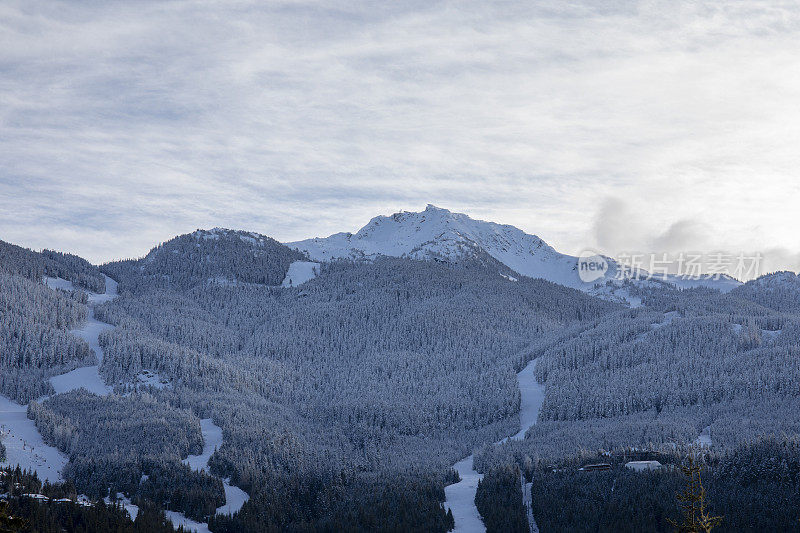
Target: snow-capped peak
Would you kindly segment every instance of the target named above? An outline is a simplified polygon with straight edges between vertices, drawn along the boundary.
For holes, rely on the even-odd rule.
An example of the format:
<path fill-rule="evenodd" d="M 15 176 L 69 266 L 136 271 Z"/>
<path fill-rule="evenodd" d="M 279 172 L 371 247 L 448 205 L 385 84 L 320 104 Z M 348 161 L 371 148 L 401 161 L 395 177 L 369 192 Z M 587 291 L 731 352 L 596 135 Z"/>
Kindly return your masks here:
<path fill-rule="evenodd" d="M 423 212 L 402 211 L 392 215 L 375 217 L 356 233 L 338 233 L 326 238 L 315 238 L 287 244 L 306 253 L 315 261 L 326 261 L 343 258 L 354 259 L 369 259 L 381 256 L 407 257 L 418 259 L 455 259 L 473 255 L 479 252 L 485 252 L 518 273 L 531 277 L 537 277 L 574 287 L 584 286 L 576 274 L 576 258 L 559 253 L 537 236 L 528 234 L 513 226 L 473 219 L 468 216 L 429 204 Z"/>
<path fill-rule="evenodd" d="M 402 211 L 389 216 L 376 216 L 356 233 L 338 233 L 325 238 L 314 238 L 286 244 L 305 253 L 314 261 L 328 261 L 336 259 L 371 259 L 381 256 L 404 257 L 418 259 L 457 259 L 485 253 L 519 274 L 534 278 L 540 278 L 566 286 L 594 292 L 617 274 L 619 267 L 613 259 L 605 258 L 608 270 L 598 278 L 590 282 L 583 282 L 578 275 L 578 258 L 560 253 L 537 236 L 528 234 L 513 226 L 473 219 L 466 215 L 428 204 L 423 212 Z M 740 283 L 735 280 L 727 278 L 718 282 L 710 279 L 685 280 L 671 276 L 664 280 L 678 287 L 703 286 L 714 287 L 726 292 Z M 626 279 L 641 277 L 647 272 L 633 272 L 625 275 Z"/>

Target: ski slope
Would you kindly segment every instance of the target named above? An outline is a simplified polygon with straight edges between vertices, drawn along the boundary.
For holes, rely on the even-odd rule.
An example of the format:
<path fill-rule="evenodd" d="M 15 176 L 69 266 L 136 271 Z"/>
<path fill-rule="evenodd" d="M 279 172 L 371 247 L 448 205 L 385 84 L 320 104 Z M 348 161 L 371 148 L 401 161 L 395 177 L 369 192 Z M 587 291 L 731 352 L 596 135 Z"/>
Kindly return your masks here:
<path fill-rule="evenodd" d="M 486 528 L 474 502 L 478 483 L 484 476 L 473 469 L 473 456 L 470 455 L 452 466 L 459 474 L 461 481 L 445 487 L 446 505 L 453 512 L 456 532 L 469 533 L 485 532 Z M 525 434 L 530 427 L 536 424 L 538 414 L 544 399 L 544 387 L 536 382 L 534 374 L 537 360 L 533 360 L 521 371 L 517 375 L 518 382 L 521 394 L 520 419 L 520 431 L 514 435 L 501 440 L 499 443 L 515 440 L 524 439 Z M 535 524 L 531 521 L 531 529 L 536 530 Z M 533 517 L 529 512 L 529 521 Z"/>
<path fill-rule="evenodd" d="M 201 431 L 204 442 L 203 450 L 201 454 L 197 455 L 190 455 L 182 461 L 194 470 L 207 471 L 210 458 L 214 451 L 223 445 L 223 436 L 222 429 L 214 424 L 212 419 L 201 419 Z"/>
<path fill-rule="evenodd" d="M 55 448 L 45 444 L 33 421 L 27 418 L 27 407 L 21 405 L 0 394 L 0 431 L 2 431 L 2 441 L 7 450 L 7 463 L 13 465 L 19 464 L 21 468 L 35 471 L 40 479 L 55 482 L 62 480 L 61 473 L 69 458 Z M 67 373 L 49 378 L 57 394 L 83 388 L 100 395 L 110 393 L 112 388 L 105 384 L 99 374 L 99 365 L 102 361 L 103 352 L 98 339 L 101 332 L 114 327 L 96 320 L 93 306 L 117 297 L 117 282 L 106 276 L 106 290 L 104 294 L 89 293 L 89 313 L 87 322 L 81 327 L 70 332 L 85 340 L 97 355 L 98 365 L 79 368 Z M 63 279 L 46 277 L 44 281 L 51 289 L 74 290 L 73 283 Z"/>
<path fill-rule="evenodd" d="M 183 462 L 195 470 L 199 470 L 209 472 L 208 462 L 214 451 L 221 447 L 223 443 L 223 433 L 221 428 L 213 423 L 213 419 L 201 419 L 201 430 L 204 440 L 204 444 L 202 453 L 198 455 L 189 455 Z M 249 496 L 246 492 L 239 488 L 230 484 L 230 479 L 224 479 L 222 480 L 226 498 L 226 503 L 216 510 L 216 514 L 232 514 L 238 512 L 245 502 L 249 500 Z"/>
<path fill-rule="evenodd" d="M 61 472 L 69 459 L 56 449 L 45 445 L 33 421 L 27 419 L 26 408 L 0 396 L 0 413 L 5 435 L 3 441 L 6 446 L 9 463 L 35 470 L 40 478 L 55 481 L 61 480 Z M 86 341 L 97 356 L 98 365 L 79 368 L 67 373 L 49 378 L 57 394 L 83 388 L 97 395 L 111 394 L 113 388 L 105 384 L 98 371 L 105 353 L 99 343 L 100 334 L 115 327 L 95 319 L 94 306 L 112 300 L 118 296 L 118 283 L 106 276 L 106 290 L 104 294 L 88 293 L 89 314 L 86 323 L 70 332 Z M 214 451 L 222 445 L 223 439 L 222 429 L 210 419 L 201 419 L 201 430 L 204 440 L 204 447 L 201 454 L 188 456 L 183 462 L 197 470 L 208 470 L 208 462 Z M 227 501 L 216 512 L 231 514 L 239 511 L 249 497 L 243 490 L 231 485 L 228 480 L 222 480 Z M 200 533 L 209 533 L 208 524 L 194 521 L 175 511 L 165 511 L 175 528 L 183 526 L 185 530 Z M 294 274 L 298 280 L 307 277 L 304 282 L 316 275 L 317 263 L 295 262 L 304 264 L 295 267 Z M 75 290 L 71 282 L 57 278 L 46 278 L 45 283 L 53 289 Z M 119 494 L 121 500 L 134 520 L 139 508 L 123 495 Z M 152 374 L 146 381 L 161 384 L 158 374 Z"/>
<path fill-rule="evenodd" d="M 105 275 L 106 291 L 102 294 L 87 292 L 89 299 L 87 322 L 79 328 L 71 330 L 72 334 L 85 340 L 97 356 L 98 364 L 93 366 L 79 368 L 67 373 L 50 378 L 50 382 L 55 390 L 56 394 L 67 392 L 83 388 L 94 394 L 101 395 L 109 394 L 113 389 L 104 382 L 99 373 L 99 367 L 102 363 L 104 354 L 99 342 L 99 335 L 104 331 L 114 329 L 112 325 L 101 322 L 95 318 L 94 306 L 111 300 L 118 296 L 118 283 Z M 56 278 L 46 278 L 46 283 L 53 288 L 72 289 L 72 283 Z"/>
<path fill-rule="evenodd" d="M 285 277 L 282 283 L 282 287 L 296 287 L 316 277 L 320 268 L 320 264 L 315 262 L 301 261 L 295 261 L 290 264 Z"/>
<path fill-rule="evenodd" d="M 182 526 L 186 532 L 205 533 L 211 533 L 209 529 L 208 524 L 197 522 L 185 516 L 181 513 L 167 510 L 165 513 L 167 517 L 173 524 L 173 526 L 176 530 Z"/>
<path fill-rule="evenodd" d="M 27 407 L 17 403 L 4 396 L 0 395 L 0 436 L 6 449 L 7 461 L 9 465 L 19 465 L 21 469 L 35 471 L 41 480 L 56 482 L 61 480 L 61 473 L 69 459 L 57 449 L 45 444 L 33 421 L 27 418 Z"/>

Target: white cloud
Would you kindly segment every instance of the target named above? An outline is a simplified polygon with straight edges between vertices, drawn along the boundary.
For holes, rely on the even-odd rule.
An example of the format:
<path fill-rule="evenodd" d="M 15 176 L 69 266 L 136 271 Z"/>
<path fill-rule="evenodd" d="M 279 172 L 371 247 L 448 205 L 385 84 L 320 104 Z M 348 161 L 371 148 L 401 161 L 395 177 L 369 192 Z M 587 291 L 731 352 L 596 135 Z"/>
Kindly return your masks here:
<path fill-rule="evenodd" d="M 796 55 L 800 10 L 787 2 L 591 2 L 513 3 L 172 1 L 64 2 L 21 0 L 0 7 L 0 237 L 34 247 L 48 246 L 72 250 L 98 261 L 144 253 L 153 243 L 201 226 L 242 227 L 289 240 L 355 229 L 379 212 L 419 208 L 430 202 L 520 227 L 573 254 L 586 246 L 606 246 L 592 230 L 606 198 L 617 198 L 638 222 L 614 230 L 615 249 L 657 244 L 698 248 L 718 243 L 738 249 L 783 249 L 787 268 L 800 244 L 798 236 L 800 109 L 800 56 Z"/>

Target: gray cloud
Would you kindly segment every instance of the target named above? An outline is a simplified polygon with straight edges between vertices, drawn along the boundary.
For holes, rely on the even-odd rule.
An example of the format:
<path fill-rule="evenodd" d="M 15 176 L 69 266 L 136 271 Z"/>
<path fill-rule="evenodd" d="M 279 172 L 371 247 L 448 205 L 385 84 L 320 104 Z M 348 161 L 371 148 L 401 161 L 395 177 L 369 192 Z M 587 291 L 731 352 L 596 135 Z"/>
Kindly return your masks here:
<path fill-rule="evenodd" d="M 800 187 L 795 177 L 800 124 L 795 102 L 800 86 L 796 49 L 800 14 L 794 6 L 775 2 L 580 2 L 568 3 L 418 2 L 170 1 L 65 2 L 18 0 L 0 6 L 0 237 L 35 247 L 49 246 L 73 250 L 97 261 L 144 253 L 151 245 L 184 230 L 217 225 L 256 230 L 286 240 L 355 229 L 377 213 L 420 208 L 429 202 L 524 228 L 569 253 L 588 245 L 630 248 L 649 245 L 706 246 L 708 241 L 800 250 L 796 233 Z M 638 224 L 591 232 L 605 197 L 618 198 Z"/>

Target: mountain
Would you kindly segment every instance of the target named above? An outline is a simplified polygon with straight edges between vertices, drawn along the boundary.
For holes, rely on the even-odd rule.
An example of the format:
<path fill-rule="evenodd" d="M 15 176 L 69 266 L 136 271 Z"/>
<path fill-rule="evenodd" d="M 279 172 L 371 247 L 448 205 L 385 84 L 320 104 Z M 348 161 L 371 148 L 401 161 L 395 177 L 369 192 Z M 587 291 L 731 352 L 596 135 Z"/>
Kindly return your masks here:
<path fill-rule="evenodd" d="M 302 251 L 314 260 L 327 261 L 338 259 L 373 259 L 380 256 L 388 256 L 430 260 L 454 260 L 487 254 L 517 273 L 533 278 L 540 278 L 574 288 L 581 288 L 585 285 L 577 275 L 576 258 L 558 252 L 539 237 L 528 234 L 513 226 L 475 220 L 464 214 L 456 213 L 429 204 L 423 212 L 402 212 L 387 216 L 377 216 L 356 233 L 338 233 L 326 238 L 315 238 L 286 244 L 290 247 Z"/>
<path fill-rule="evenodd" d="M 38 252 L 0 240 L 0 270 L 9 274 L 21 276 L 33 281 L 40 281 L 44 277 L 60 278 L 69 281 L 82 288 L 97 292 L 103 292 L 105 288 L 105 280 L 97 267 L 92 265 L 87 261 L 77 256 L 46 249 Z"/>
<path fill-rule="evenodd" d="M 613 259 L 599 255 L 593 256 L 608 267 L 605 273 L 591 281 L 583 281 L 578 272 L 578 257 L 560 253 L 537 236 L 529 234 L 513 226 L 473 219 L 467 215 L 453 212 L 429 204 L 423 212 L 402 212 L 387 216 L 377 216 L 356 233 L 337 233 L 326 238 L 315 238 L 287 243 L 289 247 L 303 252 L 316 261 L 329 261 L 337 259 L 369 260 L 381 256 L 388 256 L 447 261 L 487 254 L 518 274 L 533 278 L 540 278 L 569 287 L 596 293 L 611 280 L 615 282 L 621 267 Z M 691 279 L 668 276 L 665 281 L 680 288 L 703 286 L 726 292 L 741 284 L 731 277 Z M 645 271 L 631 272 L 625 270 L 623 278 L 641 281 L 648 276 Z"/>
<path fill-rule="evenodd" d="M 218 228 L 208 230 L 200 230 L 176 237 L 154 248 L 143 259 L 122 261 L 106 264 L 103 268 L 112 278 L 125 280 L 129 288 L 141 285 L 155 287 L 185 289 L 208 282 L 225 283 L 249 283 L 276 286 L 281 285 L 292 263 L 306 260 L 305 255 L 284 245 L 273 239 L 256 233 Z"/>
<path fill-rule="evenodd" d="M 732 295 L 752 301 L 778 311 L 789 312 L 800 312 L 800 275 L 787 271 L 781 271 L 762 276 L 739 287 L 732 291 Z"/>

